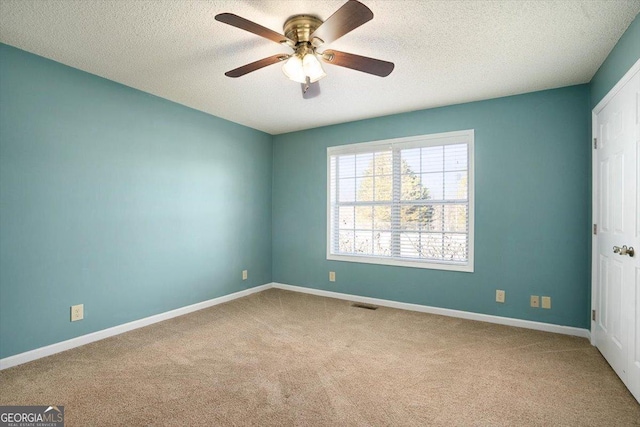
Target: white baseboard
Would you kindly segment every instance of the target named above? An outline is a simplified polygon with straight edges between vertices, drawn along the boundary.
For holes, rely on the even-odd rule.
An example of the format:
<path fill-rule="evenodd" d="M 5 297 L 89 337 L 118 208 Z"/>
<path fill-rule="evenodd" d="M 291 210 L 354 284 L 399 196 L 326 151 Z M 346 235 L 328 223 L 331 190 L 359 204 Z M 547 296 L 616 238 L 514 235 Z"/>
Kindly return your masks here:
<path fill-rule="evenodd" d="M 586 329 L 512 318 L 483 314 L 450 309 L 394 301 L 341 293 L 278 283 L 271 283 L 272 287 L 285 290 L 363 303 L 400 309 L 427 313 L 466 319 L 536 330 L 588 338 L 590 338 L 590 331 Z"/>
<path fill-rule="evenodd" d="M 5 369 L 68 350 L 77 347 L 140 328 L 156 323 L 210 307 L 272 288 L 276 288 L 291 291 L 394 308 L 499 324 L 556 333 L 581 337 L 590 339 L 590 331 L 586 329 L 504 317 L 470 312 L 374 298 L 334 292 L 272 282 L 238 292 L 169 311 L 99 331 L 8 357 L 0 359 L 0 370 Z"/>
<path fill-rule="evenodd" d="M 0 359 L 0 370 L 15 366 L 64 351 L 133 330 L 176 317 L 207 308 L 271 288 L 273 284 L 269 283 L 198 303 L 148 317 L 113 327 L 88 334 L 50 345 L 32 350 L 12 356 Z"/>

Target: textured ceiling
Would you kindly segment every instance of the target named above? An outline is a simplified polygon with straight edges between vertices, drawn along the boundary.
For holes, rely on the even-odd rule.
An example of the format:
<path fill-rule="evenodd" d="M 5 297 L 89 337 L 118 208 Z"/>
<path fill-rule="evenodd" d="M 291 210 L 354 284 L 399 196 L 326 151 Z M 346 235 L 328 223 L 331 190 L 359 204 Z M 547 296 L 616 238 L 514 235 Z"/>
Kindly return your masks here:
<path fill-rule="evenodd" d="M 25 50 L 217 116 L 273 134 L 415 110 L 584 83 L 589 81 L 640 9 L 640 1 L 457 1 L 361 0 L 374 12 L 374 19 L 326 47 L 395 62 L 396 68 L 389 77 L 382 78 L 335 66 L 325 65 L 328 76 L 321 81 L 321 96 L 303 101 L 299 84 L 287 80 L 277 64 L 236 79 L 225 77 L 223 72 L 280 52 L 290 52 L 286 47 L 214 20 L 216 14 L 229 11 L 281 33 L 285 18 L 295 14 L 314 14 L 325 20 L 347 0 L 231 1 L 105 1 L 1 0 L 0 5 L 0 41 Z"/>

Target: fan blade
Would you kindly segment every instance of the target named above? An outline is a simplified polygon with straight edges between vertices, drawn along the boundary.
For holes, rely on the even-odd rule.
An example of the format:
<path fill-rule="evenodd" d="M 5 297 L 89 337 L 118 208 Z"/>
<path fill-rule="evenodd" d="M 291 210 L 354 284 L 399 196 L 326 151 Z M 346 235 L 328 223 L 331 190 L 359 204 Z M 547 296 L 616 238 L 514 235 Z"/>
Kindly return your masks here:
<path fill-rule="evenodd" d="M 330 43 L 334 41 L 372 19 L 373 15 L 372 11 L 366 6 L 355 0 L 349 0 L 323 23 L 311 34 L 309 39 L 318 38 L 324 43 Z"/>
<path fill-rule="evenodd" d="M 285 36 L 267 28 L 241 17 L 230 13 L 223 13 L 215 16 L 215 19 L 219 21 L 255 34 L 273 41 L 280 44 L 285 43 L 295 46 L 295 42 L 289 39 Z"/>
<path fill-rule="evenodd" d="M 236 78 L 257 70 L 284 60 L 288 58 L 290 55 L 277 54 L 245 65 L 227 72 L 224 74 L 229 77 Z"/>
<path fill-rule="evenodd" d="M 387 76 L 394 70 L 394 63 L 363 56 L 332 50 L 325 50 L 321 55 L 321 59 L 326 63 L 340 66 L 383 77 Z"/>

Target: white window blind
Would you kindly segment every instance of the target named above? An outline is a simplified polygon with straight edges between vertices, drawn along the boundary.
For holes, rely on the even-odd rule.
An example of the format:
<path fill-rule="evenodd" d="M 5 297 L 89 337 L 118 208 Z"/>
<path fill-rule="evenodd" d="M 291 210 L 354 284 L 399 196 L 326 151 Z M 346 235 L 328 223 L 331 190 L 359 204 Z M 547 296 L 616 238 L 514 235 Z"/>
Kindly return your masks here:
<path fill-rule="evenodd" d="M 332 147 L 328 147 L 328 259 L 464 271 L 473 271 L 473 130 Z"/>

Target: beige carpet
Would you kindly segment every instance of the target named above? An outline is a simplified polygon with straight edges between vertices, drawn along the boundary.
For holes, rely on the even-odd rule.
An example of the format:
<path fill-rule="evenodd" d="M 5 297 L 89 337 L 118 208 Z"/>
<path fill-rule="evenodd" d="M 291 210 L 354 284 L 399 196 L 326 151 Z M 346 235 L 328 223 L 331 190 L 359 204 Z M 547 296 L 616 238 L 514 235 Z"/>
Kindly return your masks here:
<path fill-rule="evenodd" d="M 381 307 L 374 311 L 353 307 L 343 301 L 273 289 L 0 372 L 0 404 L 64 404 L 67 426 L 209 425 L 265 425 L 486 426 L 617 426 L 640 425 L 640 407 L 595 348 L 586 339 Z"/>

